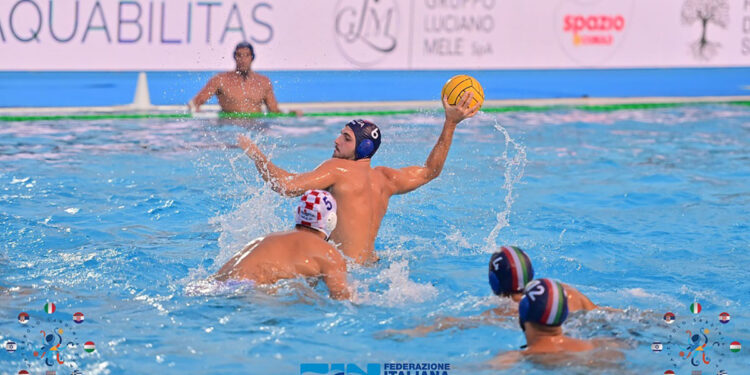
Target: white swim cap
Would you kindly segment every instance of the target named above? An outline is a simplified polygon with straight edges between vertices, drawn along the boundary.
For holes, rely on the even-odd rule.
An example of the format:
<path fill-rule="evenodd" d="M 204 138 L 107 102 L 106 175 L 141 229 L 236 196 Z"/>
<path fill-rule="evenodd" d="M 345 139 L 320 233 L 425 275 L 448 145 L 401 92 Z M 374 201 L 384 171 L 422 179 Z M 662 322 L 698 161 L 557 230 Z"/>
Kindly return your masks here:
<path fill-rule="evenodd" d="M 295 221 L 297 225 L 301 225 L 323 232 L 327 239 L 336 226 L 337 222 L 337 217 L 336 213 L 337 207 L 336 201 L 332 195 L 328 192 L 323 190 L 308 190 L 302 196 L 297 208 L 295 216 Z"/>

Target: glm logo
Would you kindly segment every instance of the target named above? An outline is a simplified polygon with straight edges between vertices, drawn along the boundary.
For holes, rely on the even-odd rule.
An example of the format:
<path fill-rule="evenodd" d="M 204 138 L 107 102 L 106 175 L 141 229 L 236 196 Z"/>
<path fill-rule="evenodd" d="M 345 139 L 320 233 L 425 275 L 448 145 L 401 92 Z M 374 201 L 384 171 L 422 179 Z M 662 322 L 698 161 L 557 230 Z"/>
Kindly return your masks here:
<path fill-rule="evenodd" d="M 345 363 L 304 363 L 300 365 L 300 375 L 318 375 L 322 374 L 327 375 L 381 375 L 381 365 L 376 363 L 367 363 L 365 372 L 362 368 L 355 364 L 351 363 L 343 364 Z"/>
<path fill-rule="evenodd" d="M 340 0 L 336 8 L 334 31 L 337 46 L 346 59 L 357 66 L 365 67 L 373 65 L 381 61 L 396 48 L 398 39 L 398 31 L 400 24 L 398 7 L 395 0 Z"/>

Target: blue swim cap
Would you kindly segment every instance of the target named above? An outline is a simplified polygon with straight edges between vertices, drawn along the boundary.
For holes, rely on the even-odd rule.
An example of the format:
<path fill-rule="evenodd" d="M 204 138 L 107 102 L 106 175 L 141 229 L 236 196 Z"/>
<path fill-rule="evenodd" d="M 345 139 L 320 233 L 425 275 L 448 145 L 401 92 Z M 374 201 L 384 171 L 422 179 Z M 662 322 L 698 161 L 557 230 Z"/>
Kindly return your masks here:
<path fill-rule="evenodd" d="M 560 326 L 567 319 L 568 311 L 567 298 L 564 291 L 564 287 L 559 282 L 546 278 L 531 281 L 524 289 L 524 297 L 520 302 L 518 307 L 519 315 L 519 321 L 522 329 L 525 330 L 524 323 L 531 322 L 546 326 Z"/>
<path fill-rule="evenodd" d="M 247 48 L 250 50 L 251 56 L 254 60 L 255 58 L 254 49 L 252 45 L 248 42 L 244 41 L 237 44 L 234 50 L 233 57 L 235 57 L 238 50 L 243 48 Z"/>
<path fill-rule="evenodd" d="M 371 158 L 378 149 L 381 142 L 381 137 L 379 129 L 375 124 L 367 120 L 357 119 L 358 120 L 353 120 L 346 124 L 353 132 L 355 136 L 356 147 L 355 150 L 355 160 L 366 158 Z"/>
<path fill-rule="evenodd" d="M 523 292 L 524 288 L 528 282 L 534 278 L 534 271 L 529 258 L 525 252 L 519 248 L 514 246 L 503 246 L 500 251 L 494 253 L 489 262 L 489 282 L 493 292 L 497 295 L 506 295 Z"/>

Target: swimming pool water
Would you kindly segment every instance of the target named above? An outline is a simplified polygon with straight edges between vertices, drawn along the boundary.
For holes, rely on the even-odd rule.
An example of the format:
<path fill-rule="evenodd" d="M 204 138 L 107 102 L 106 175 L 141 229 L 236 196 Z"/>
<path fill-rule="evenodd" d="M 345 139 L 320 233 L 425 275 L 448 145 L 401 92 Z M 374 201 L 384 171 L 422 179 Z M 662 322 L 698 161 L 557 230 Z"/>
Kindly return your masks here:
<path fill-rule="evenodd" d="M 0 292 L 0 341 L 28 342 L 14 353 L 0 352 L 0 374 L 14 374 L 24 367 L 38 372 L 50 369 L 31 353 L 43 344 L 40 333 L 15 321 L 21 310 L 41 317 L 45 302 L 55 302 L 66 336 L 95 341 L 97 350 L 89 355 L 66 349 L 67 365 L 56 365 L 59 374 L 69 374 L 75 366 L 90 374 L 157 373 L 203 373 L 299 374 L 300 363 L 320 363 L 448 362 L 456 369 L 450 373 L 493 373 L 478 366 L 499 352 L 516 349 L 525 342 L 516 320 L 464 330 L 448 330 L 417 338 L 383 335 L 382 331 L 432 323 L 437 316 L 473 316 L 497 304 L 487 282 L 487 261 L 496 244 L 515 244 L 529 252 L 538 277 L 551 277 L 575 286 L 598 304 L 627 310 L 622 314 L 598 312 L 571 315 L 563 329 L 575 337 L 615 337 L 627 344 L 623 359 L 595 372 L 625 374 L 661 373 L 668 368 L 687 374 L 694 368 L 672 352 L 652 353 L 649 345 L 674 333 L 660 319 L 666 310 L 688 318 L 688 307 L 695 299 L 703 305 L 702 319 L 713 322 L 722 310 L 731 313 L 731 322 L 714 330 L 737 341 L 750 343 L 750 287 L 746 282 L 748 264 L 750 192 L 750 108 L 721 105 L 638 111 L 590 112 L 570 110 L 482 115 L 460 124 L 442 176 L 417 191 L 393 198 L 375 246 L 382 260 L 372 268 L 353 267 L 351 279 L 360 294 L 356 303 L 329 301 L 323 283 L 311 288 L 300 282 L 282 282 L 275 294 L 249 289 L 221 289 L 201 282 L 251 238 L 292 227 L 292 199 L 281 198 L 264 186 L 250 162 L 233 144 L 238 133 L 249 133 L 279 166 L 298 172 L 311 169 L 330 156 L 334 137 L 348 118 L 281 119 L 250 124 L 209 121 L 124 120 L 5 123 L 0 130 L 0 286 L 12 288 Z M 375 117 L 384 137 L 374 165 L 403 166 L 423 163 L 440 131 L 442 113 L 428 112 L 419 115 Z M 725 368 L 730 374 L 746 372 L 747 350 L 736 353 L 713 347 L 714 363 L 701 368 L 706 375 Z M 513 372 L 571 374 L 588 373 L 587 367 L 548 368 L 524 361 Z M 77 310 L 85 313 L 86 321 L 75 328 L 68 318 Z M 688 345 L 683 332 L 674 332 L 675 348 Z"/>

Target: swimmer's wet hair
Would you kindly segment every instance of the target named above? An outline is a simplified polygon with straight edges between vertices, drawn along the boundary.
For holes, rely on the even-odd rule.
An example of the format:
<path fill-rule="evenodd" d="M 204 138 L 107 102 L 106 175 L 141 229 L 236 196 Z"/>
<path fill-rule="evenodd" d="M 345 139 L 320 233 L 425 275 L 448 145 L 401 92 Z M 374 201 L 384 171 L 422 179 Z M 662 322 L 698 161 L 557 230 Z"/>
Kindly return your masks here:
<path fill-rule="evenodd" d="M 233 57 L 236 57 L 236 54 L 238 50 L 243 48 L 247 48 L 250 50 L 251 56 L 254 60 L 255 59 L 255 55 L 253 46 L 248 42 L 244 41 L 237 44 L 234 50 Z"/>

